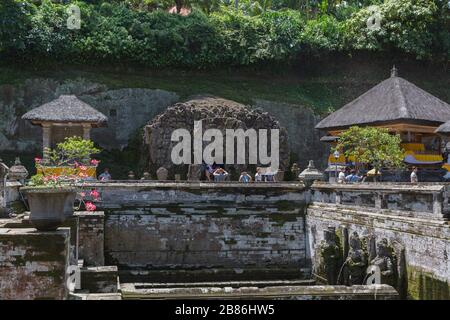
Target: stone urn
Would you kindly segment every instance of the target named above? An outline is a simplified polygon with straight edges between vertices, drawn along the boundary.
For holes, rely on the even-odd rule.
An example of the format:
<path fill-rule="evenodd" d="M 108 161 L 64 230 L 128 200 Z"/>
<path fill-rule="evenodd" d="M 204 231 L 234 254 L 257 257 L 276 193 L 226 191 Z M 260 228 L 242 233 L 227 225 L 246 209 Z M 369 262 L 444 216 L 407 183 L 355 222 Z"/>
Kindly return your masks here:
<path fill-rule="evenodd" d="M 322 172 L 315 168 L 314 161 L 310 160 L 308 165 L 306 169 L 302 172 L 300 173 L 298 177 L 300 181 L 304 183 L 307 187 L 311 186 L 314 181 L 321 181 L 325 178 Z"/>
<path fill-rule="evenodd" d="M 164 181 L 168 179 L 168 170 L 166 168 L 162 167 L 161 167 L 156 171 L 157 179 L 160 181 Z"/>
<path fill-rule="evenodd" d="M 9 169 L 8 175 L 9 179 L 14 180 L 20 181 L 22 184 L 24 181 L 28 176 L 28 172 L 26 168 L 22 165 L 19 157 L 16 157 L 14 165 Z"/>
<path fill-rule="evenodd" d="M 35 228 L 41 231 L 52 231 L 60 227 L 67 218 L 73 215 L 73 205 L 76 195 L 75 189 L 70 187 L 58 187 L 54 188 L 48 187 L 25 187 L 20 190 L 25 193 L 27 197 L 30 209 L 30 222 Z"/>
<path fill-rule="evenodd" d="M 275 181 L 280 182 L 284 181 L 284 176 L 285 172 L 282 170 L 277 170 L 275 177 Z"/>

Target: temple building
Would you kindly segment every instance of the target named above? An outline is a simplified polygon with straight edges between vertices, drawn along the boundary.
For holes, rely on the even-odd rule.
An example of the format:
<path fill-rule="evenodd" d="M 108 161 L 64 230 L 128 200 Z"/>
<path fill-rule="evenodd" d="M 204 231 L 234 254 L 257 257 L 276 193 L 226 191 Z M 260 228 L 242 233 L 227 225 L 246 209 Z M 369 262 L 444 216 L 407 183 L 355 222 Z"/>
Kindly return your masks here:
<path fill-rule="evenodd" d="M 383 81 L 343 107 L 325 118 L 316 125 L 316 129 L 328 132 L 321 140 L 335 145 L 341 132 L 352 126 L 370 126 L 388 128 L 391 132 L 400 134 L 405 152 L 404 162 L 408 165 L 413 165 L 425 168 L 441 168 L 444 162 L 443 154 L 445 143 L 441 140 L 441 136 L 436 133 L 438 127 L 450 119 L 450 105 L 418 87 L 410 82 L 398 76 L 395 65 L 391 71 L 391 77 Z M 346 159 L 342 153 L 337 159 L 331 154 L 328 159 L 329 166 L 344 165 L 352 165 L 354 159 Z"/>
<path fill-rule="evenodd" d="M 53 148 L 67 137 L 75 136 L 79 136 L 85 139 L 90 139 L 90 130 L 95 127 L 105 126 L 108 120 L 106 116 L 78 98 L 73 95 L 61 95 L 60 97 L 50 102 L 33 109 L 22 116 L 22 119 L 29 120 L 32 124 L 41 126 L 43 130 L 43 150 L 46 148 Z"/>

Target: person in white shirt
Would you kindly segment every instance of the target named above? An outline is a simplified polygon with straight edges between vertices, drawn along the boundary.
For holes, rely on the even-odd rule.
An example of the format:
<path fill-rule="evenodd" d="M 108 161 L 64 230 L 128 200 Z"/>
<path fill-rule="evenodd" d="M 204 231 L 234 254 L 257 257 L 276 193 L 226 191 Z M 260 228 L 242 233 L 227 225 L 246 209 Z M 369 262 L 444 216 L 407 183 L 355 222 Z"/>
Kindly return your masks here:
<path fill-rule="evenodd" d="M 417 184 L 418 182 L 417 169 L 418 171 L 417 167 L 413 167 L 412 170 L 410 177 L 411 183 L 413 184 Z"/>
<path fill-rule="evenodd" d="M 345 183 L 346 179 L 345 173 L 341 170 L 341 172 L 340 170 L 338 176 L 338 180 L 337 182 L 341 184 Z"/>
<path fill-rule="evenodd" d="M 256 169 L 255 180 L 255 182 L 260 182 L 262 181 L 262 177 L 261 170 L 258 166 Z"/>

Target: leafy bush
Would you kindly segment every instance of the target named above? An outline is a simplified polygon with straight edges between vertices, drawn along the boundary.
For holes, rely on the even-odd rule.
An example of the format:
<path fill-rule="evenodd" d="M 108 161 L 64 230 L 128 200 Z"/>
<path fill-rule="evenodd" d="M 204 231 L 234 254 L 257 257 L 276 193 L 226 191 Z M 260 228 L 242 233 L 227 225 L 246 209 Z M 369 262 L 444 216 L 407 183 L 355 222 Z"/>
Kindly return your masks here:
<path fill-rule="evenodd" d="M 240 1 L 245 10 L 234 10 L 232 0 L 228 6 L 216 1 L 192 1 L 193 13 L 187 16 L 170 14 L 162 10 L 148 11 L 152 8 L 165 8 L 170 5 L 169 1 L 156 0 L 141 2 L 136 0 L 118 1 L 74 1 L 81 9 L 81 30 L 69 30 L 65 24 L 68 18 L 67 5 L 46 0 L 37 1 L 1 0 L 0 5 L 0 54 L 29 61 L 53 61 L 98 64 L 134 63 L 152 67 L 174 67 L 207 68 L 219 65 L 245 65 L 278 61 L 288 62 L 304 53 L 318 54 L 343 50 L 352 52 L 358 50 L 399 51 L 420 58 L 450 60 L 450 21 L 447 0 L 387 0 L 379 6 L 383 18 L 380 30 L 370 31 L 365 24 L 371 12 L 366 8 L 359 9 L 359 5 L 367 5 L 377 1 L 368 0 L 333 6 L 331 1 L 322 1 L 320 6 L 307 7 L 306 16 L 302 11 L 283 8 L 277 12 L 270 9 L 284 5 L 295 8 L 303 8 L 300 2 L 284 2 L 258 1 L 258 7 L 247 8 L 250 1 Z M 220 9 L 208 15 L 194 8 L 200 8 L 207 12 Z"/>
<path fill-rule="evenodd" d="M 407 53 L 414 54 L 419 58 L 430 57 L 433 53 L 430 49 L 433 43 L 433 35 L 431 27 L 436 22 L 435 15 L 437 8 L 435 2 L 431 0 L 387 0 L 378 7 L 382 18 L 379 30 L 368 30 L 366 22 L 372 12 L 366 8 L 362 9 L 355 14 L 347 21 L 345 26 L 348 46 L 353 49 L 386 50 L 395 48 Z"/>

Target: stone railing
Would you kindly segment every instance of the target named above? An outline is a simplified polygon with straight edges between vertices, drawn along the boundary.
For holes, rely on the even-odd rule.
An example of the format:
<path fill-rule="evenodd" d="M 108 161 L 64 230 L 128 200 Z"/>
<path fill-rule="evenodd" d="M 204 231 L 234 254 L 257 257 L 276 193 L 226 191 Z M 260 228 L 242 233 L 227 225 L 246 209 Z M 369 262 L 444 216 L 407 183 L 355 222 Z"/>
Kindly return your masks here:
<path fill-rule="evenodd" d="M 378 183 L 350 184 L 334 184 L 315 182 L 311 188 L 311 201 L 318 203 L 333 203 L 337 205 L 348 206 L 356 206 L 370 208 L 377 210 L 389 210 L 391 214 L 419 218 L 423 218 L 437 220 L 448 220 L 449 212 L 449 195 L 450 185 L 442 183 L 426 183 L 414 185 L 410 184 Z"/>

